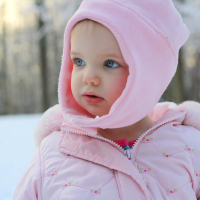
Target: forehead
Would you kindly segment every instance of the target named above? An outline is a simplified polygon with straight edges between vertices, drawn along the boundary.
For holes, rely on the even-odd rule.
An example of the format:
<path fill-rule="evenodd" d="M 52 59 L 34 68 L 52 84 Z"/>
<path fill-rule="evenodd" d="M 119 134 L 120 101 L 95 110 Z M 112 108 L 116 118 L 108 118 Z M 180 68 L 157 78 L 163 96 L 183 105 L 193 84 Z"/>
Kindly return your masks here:
<path fill-rule="evenodd" d="M 71 39 L 71 54 L 76 54 L 80 52 L 89 52 L 93 54 L 97 53 L 102 55 L 103 57 L 105 53 L 106 54 L 110 54 L 120 58 L 121 54 L 120 48 L 116 39 L 112 32 L 109 29 L 102 25 L 95 28 L 92 32 L 89 28 L 85 27 L 82 30 L 80 26 L 72 36 Z"/>

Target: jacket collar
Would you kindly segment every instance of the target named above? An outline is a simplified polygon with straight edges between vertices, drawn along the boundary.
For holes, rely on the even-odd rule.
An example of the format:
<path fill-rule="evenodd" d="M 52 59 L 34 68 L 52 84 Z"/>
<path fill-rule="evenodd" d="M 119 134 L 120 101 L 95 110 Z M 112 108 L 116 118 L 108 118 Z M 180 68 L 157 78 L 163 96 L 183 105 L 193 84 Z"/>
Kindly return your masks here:
<path fill-rule="evenodd" d="M 200 131 L 200 105 L 198 102 L 190 101 L 185 101 L 177 106 L 176 104 L 171 102 L 167 102 L 157 103 L 156 105 L 149 114 L 150 118 L 157 122 L 162 121 L 160 120 L 165 120 L 164 117 L 167 118 L 167 115 L 164 116 L 163 115 L 171 109 L 174 108 L 178 109 L 182 109 L 186 111 L 186 113 L 185 117 L 183 121 L 183 125 L 192 126 Z M 72 128 L 74 127 L 73 126 L 70 122 L 68 123 L 64 118 L 63 120 L 62 110 L 59 104 L 56 105 L 50 108 L 45 112 L 37 125 L 37 126 L 34 132 L 34 143 L 37 148 L 40 144 L 42 140 L 54 131 L 59 131 L 61 130 L 61 126 L 66 126 L 70 129 L 71 128 L 75 131 L 77 131 L 77 127 Z M 98 134 L 97 133 L 95 128 L 88 128 L 82 127 L 84 128 L 80 128 L 79 132 L 85 131 L 85 133 L 89 133 L 92 135 Z M 163 119 L 160 118 L 163 116 L 163 118 Z M 45 128 L 48 127 L 50 128 Z"/>
<path fill-rule="evenodd" d="M 65 125 L 62 130 L 62 136 L 59 143 L 59 150 L 63 153 L 69 154 L 82 159 L 86 160 L 105 166 L 109 168 L 118 170 L 125 173 L 129 175 L 133 173 L 133 174 L 137 174 L 134 166 L 132 162 L 125 157 L 122 150 L 116 146 L 111 143 L 104 140 L 100 139 L 98 135 L 94 135 L 84 130 L 70 126 Z M 183 109 L 178 109 L 172 108 L 167 111 L 154 125 L 151 129 L 151 135 L 154 130 L 168 122 L 172 121 L 177 124 L 182 124 L 185 117 L 186 111 Z M 138 140 L 138 144 L 141 140 L 142 141 L 142 140 L 145 135 Z"/>

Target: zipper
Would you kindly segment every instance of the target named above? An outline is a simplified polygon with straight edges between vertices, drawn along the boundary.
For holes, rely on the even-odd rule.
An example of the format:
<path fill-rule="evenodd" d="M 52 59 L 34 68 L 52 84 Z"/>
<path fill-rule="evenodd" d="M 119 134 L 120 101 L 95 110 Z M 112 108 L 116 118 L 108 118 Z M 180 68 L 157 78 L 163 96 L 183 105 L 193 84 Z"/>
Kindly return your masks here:
<path fill-rule="evenodd" d="M 87 133 L 77 131 L 73 131 L 69 129 L 67 129 L 63 127 L 64 130 L 69 132 L 78 134 L 87 135 L 87 136 L 96 138 L 102 140 L 107 141 L 107 142 L 112 144 L 118 148 L 127 158 L 128 156 L 128 159 L 133 161 L 133 154 L 129 152 L 127 154 L 127 151 L 133 151 L 133 149 L 137 147 L 142 139 L 144 137 L 151 131 L 160 126 L 164 124 L 179 118 L 183 116 L 184 115 L 186 114 L 184 113 L 182 114 L 181 114 L 175 117 L 173 117 L 167 120 L 152 127 L 143 133 L 136 141 L 132 148 L 130 149 L 125 150 L 119 145 L 113 141 L 103 137 L 99 136 L 92 135 Z"/>
<path fill-rule="evenodd" d="M 142 139 L 143 138 L 151 131 L 156 128 L 162 125 L 174 120 L 179 118 L 185 115 L 185 111 L 184 113 L 182 113 L 179 115 L 171 118 L 165 121 L 154 126 L 142 134 L 136 141 L 133 148 L 130 149 L 132 150 L 137 147 Z M 136 151 L 135 152 L 136 154 Z"/>
<path fill-rule="evenodd" d="M 113 141 L 103 137 L 89 134 L 81 132 L 75 131 L 73 131 L 69 129 L 63 128 L 64 130 L 72 133 L 80 134 L 85 135 L 99 139 L 106 141 L 114 145 L 123 152 L 123 148 L 119 145 Z"/>

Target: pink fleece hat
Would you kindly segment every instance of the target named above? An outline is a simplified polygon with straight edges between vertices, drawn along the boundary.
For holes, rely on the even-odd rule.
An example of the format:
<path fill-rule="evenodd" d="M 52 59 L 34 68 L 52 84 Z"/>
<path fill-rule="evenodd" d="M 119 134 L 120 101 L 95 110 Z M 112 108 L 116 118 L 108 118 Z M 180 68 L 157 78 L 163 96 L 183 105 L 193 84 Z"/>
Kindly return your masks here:
<path fill-rule="evenodd" d="M 68 123 L 86 130 L 89 126 L 91 131 L 95 127 L 106 128 L 117 128 L 131 125 L 148 115 L 153 108 L 157 103 L 173 77 L 176 71 L 178 63 L 178 55 L 180 47 L 184 44 L 189 36 L 189 32 L 186 26 L 183 22 L 181 16 L 174 6 L 171 0 L 83 0 L 79 8 L 69 21 L 66 27 L 64 38 L 64 47 L 61 70 L 60 72 L 58 94 L 59 92 L 59 100 L 64 118 L 64 123 Z M 102 24 L 108 28 L 114 35 L 118 42 L 125 61 L 129 67 L 129 75 L 126 86 L 121 96 L 115 102 L 112 106 L 109 113 L 101 117 L 94 118 L 87 111 L 77 104 L 72 94 L 71 87 L 71 82 L 72 62 L 70 56 L 70 33 L 75 24 L 85 18 L 89 18 Z M 97 132 L 93 131 L 94 135 Z"/>

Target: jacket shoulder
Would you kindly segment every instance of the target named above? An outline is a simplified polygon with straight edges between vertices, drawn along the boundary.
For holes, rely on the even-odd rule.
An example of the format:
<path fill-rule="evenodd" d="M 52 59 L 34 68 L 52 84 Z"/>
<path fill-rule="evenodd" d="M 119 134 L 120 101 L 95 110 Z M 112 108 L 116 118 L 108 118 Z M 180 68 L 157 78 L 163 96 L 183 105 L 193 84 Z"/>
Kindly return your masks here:
<path fill-rule="evenodd" d="M 42 199 L 41 188 L 42 183 L 41 178 L 41 169 L 40 152 L 40 148 L 37 148 L 29 165 L 25 172 L 23 174 L 19 181 L 14 193 L 13 200 L 28 200 L 26 199 L 33 200 Z"/>

